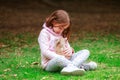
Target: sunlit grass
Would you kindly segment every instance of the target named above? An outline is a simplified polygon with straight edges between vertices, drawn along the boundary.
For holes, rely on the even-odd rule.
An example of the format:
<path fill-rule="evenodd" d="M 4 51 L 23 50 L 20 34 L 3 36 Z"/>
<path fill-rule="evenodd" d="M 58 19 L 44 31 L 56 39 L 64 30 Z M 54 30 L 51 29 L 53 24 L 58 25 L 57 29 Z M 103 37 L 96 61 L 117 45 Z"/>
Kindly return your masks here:
<path fill-rule="evenodd" d="M 120 35 L 111 34 L 103 36 L 104 35 L 99 35 L 99 34 L 95 36 L 91 35 L 87 35 L 82 38 L 77 38 L 76 40 L 72 41 L 72 40 L 70 41 L 71 45 L 75 50 L 77 53 L 77 51 L 82 49 L 86 49 L 90 50 L 91 54 L 88 60 L 89 61 L 93 61 L 97 62 L 98 66 L 98 69 L 94 71 L 87 71 L 85 75 L 83 76 L 64 76 L 59 73 L 60 72 L 54 73 L 47 72 L 43 70 L 42 70 L 39 63 L 40 61 L 40 55 L 39 46 L 37 40 L 38 35 L 36 35 L 28 33 L 23 33 L 14 35 L 9 33 L 3 34 L 4 37 L 0 38 L 0 80 L 79 80 L 83 79 L 88 80 L 119 80 L 120 78 L 120 57 L 119 59 L 120 53 Z M 35 63 L 37 64 L 34 64 Z"/>

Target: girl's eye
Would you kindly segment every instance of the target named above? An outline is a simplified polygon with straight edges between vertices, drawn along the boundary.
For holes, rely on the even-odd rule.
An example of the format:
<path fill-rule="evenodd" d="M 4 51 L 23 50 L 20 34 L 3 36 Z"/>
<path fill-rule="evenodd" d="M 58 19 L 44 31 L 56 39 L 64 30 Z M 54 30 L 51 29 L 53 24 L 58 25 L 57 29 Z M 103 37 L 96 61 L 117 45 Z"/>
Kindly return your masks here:
<path fill-rule="evenodd" d="M 65 29 L 63 27 L 59 27 L 59 29 Z"/>

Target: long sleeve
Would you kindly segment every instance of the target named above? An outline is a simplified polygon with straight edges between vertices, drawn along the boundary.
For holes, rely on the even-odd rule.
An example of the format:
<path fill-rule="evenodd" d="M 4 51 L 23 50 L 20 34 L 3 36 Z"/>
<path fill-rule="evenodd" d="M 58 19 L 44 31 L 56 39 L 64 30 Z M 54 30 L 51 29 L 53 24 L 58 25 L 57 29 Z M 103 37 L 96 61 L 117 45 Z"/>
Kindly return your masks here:
<path fill-rule="evenodd" d="M 47 31 L 43 29 L 40 34 L 38 38 L 39 46 L 40 44 L 41 54 L 43 55 L 47 58 L 50 59 L 60 56 L 62 56 L 55 53 L 55 52 L 50 50 L 49 48 L 50 44 L 50 36 L 48 32 L 47 34 Z"/>

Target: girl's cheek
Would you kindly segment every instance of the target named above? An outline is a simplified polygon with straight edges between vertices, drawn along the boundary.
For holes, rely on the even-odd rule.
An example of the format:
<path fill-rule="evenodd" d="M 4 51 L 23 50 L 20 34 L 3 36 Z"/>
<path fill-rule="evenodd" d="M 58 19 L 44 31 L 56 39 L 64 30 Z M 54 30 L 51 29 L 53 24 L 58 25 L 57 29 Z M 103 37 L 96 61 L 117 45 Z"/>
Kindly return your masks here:
<path fill-rule="evenodd" d="M 63 32 L 63 30 L 59 31 L 62 32 Z"/>

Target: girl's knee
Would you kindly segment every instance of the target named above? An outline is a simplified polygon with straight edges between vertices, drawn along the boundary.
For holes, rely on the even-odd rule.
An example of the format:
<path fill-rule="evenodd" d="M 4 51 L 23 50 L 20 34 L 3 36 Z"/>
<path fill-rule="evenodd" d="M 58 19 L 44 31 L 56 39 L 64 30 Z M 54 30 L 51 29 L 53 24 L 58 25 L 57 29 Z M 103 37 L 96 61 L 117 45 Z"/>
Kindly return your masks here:
<path fill-rule="evenodd" d="M 90 55 L 90 51 L 86 49 L 82 50 L 84 54 L 86 54 L 88 57 Z"/>

